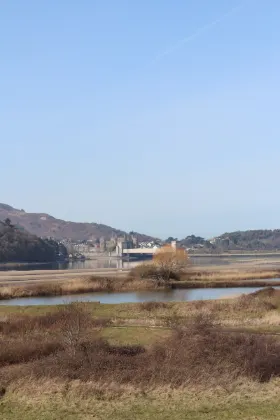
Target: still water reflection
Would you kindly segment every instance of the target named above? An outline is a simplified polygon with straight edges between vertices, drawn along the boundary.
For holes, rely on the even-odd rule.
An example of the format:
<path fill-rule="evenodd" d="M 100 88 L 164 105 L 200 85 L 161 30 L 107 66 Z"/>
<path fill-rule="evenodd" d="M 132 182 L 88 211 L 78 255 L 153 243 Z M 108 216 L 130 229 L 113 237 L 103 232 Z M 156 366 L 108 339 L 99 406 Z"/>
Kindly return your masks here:
<path fill-rule="evenodd" d="M 59 269 L 63 270 L 92 269 L 100 269 L 104 268 L 119 269 L 130 269 L 143 262 L 144 261 L 126 261 L 116 258 L 111 258 L 101 258 L 93 260 L 78 261 L 63 263 L 28 264 L 0 264 L 0 271 L 18 270 L 22 271 L 39 270 L 55 270 Z M 268 261 L 272 259 L 278 264 L 280 264 L 280 260 L 279 255 L 261 255 L 249 256 L 251 255 L 237 256 L 232 255 L 230 256 L 191 256 L 191 260 L 193 264 L 201 266 L 222 265 L 226 266 L 235 263 L 244 263 L 249 261 L 253 262 L 264 258 Z"/>
<path fill-rule="evenodd" d="M 209 300 L 251 293 L 261 289 L 260 287 L 248 287 L 246 288 L 218 288 L 188 289 L 189 290 L 176 289 L 165 291 L 150 291 L 113 293 L 93 293 L 89 294 L 47 297 L 22 298 L 0 301 L 0 305 L 8 305 L 14 306 L 18 305 L 22 306 L 31 305 L 57 305 L 64 304 L 76 301 L 83 302 L 97 302 L 109 304 L 130 303 L 136 303 L 154 301 L 168 302 L 175 301 L 184 301 Z"/>

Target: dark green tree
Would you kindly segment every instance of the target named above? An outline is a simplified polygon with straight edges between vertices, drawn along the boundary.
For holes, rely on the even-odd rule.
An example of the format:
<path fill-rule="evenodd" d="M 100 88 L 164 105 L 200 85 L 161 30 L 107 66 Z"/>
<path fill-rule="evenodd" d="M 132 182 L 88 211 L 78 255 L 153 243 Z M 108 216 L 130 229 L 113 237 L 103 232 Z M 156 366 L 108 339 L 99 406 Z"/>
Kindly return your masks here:
<path fill-rule="evenodd" d="M 6 218 L 4 222 L 6 226 L 7 226 L 11 227 L 12 225 L 11 224 L 11 220 L 8 218 Z"/>

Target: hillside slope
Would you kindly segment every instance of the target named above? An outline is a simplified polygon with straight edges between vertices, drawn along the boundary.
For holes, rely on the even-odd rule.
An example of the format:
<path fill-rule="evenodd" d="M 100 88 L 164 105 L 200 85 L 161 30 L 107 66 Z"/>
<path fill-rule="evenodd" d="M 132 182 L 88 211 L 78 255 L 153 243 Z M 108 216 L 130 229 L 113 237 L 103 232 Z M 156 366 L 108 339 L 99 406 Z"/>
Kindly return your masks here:
<path fill-rule="evenodd" d="M 187 248 L 191 251 L 197 251 L 205 253 L 218 253 L 230 251 L 276 251 L 280 250 L 280 229 L 274 230 L 252 230 L 244 231 L 228 232 L 208 240 L 194 235 L 189 236 L 183 239 L 178 242 L 179 245 Z"/>
<path fill-rule="evenodd" d="M 238 231 L 234 232 L 226 233 L 214 239 L 214 244 L 216 247 L 220 247 L 225 250 L 261 250 L 259 251 L 280 250 L 280 229 L 275 230 L 260 230 Z"/>
<path fill-rule="evenodd" d="M 43 240 L 22 230 L 18 229 L 12 225 L 0 221 L 0 263 L 11 262 L 52 262 L 58 260 L 61 250 L 66 256 L 67 252 L 65 248 L 54 241 Z"/>
<path fill-rule="evenodd" d="M 23 210 L 16 209 L 6 204 L 0 204 L 0 220 L 4 220 L 9 217 L 13 224 L 21 226 L 29 232 L 40 237 L 52 237 L 58 240 L 64 239 L 81 240 L 96 239 L 102 237 L 106 239 L 110 239 L 113 233 L 119 236 L 125 235 L 125 232 L 106 225 L 94 223 L 80 223 L 61 220 L 44 213 L 28 213 Z M 149 236 L 136 233 L 140 241 L 152 240 L 153 238 Z"/>

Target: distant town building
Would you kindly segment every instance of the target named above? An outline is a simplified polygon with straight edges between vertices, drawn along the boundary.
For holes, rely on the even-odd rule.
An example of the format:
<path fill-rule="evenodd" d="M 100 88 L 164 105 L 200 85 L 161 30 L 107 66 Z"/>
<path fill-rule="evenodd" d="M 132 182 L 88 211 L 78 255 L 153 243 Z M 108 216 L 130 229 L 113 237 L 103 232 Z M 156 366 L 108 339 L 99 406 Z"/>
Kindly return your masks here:
<path fill-rule="evenodd" d="M 100 252 L 105 252 L 106 250 L 106 242 L 104 237 L 101 237 L 100 240 Z"/>

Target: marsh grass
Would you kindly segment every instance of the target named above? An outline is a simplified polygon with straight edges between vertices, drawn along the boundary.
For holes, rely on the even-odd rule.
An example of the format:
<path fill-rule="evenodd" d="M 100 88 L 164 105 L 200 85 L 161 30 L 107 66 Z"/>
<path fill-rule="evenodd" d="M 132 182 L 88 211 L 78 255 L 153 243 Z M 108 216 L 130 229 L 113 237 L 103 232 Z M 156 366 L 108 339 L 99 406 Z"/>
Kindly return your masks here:
<path fill-rule="evenodd" d="M 94 418 L 102 420 L 110 419 L 119 420 L 129 420 L 133 417 L 138 420 L 166 419 L 187 420 L 274 420 L 280 418 L 279 380 L 275 379 L 268 383 L 262 384 L 246 380 L 238 383 L 233 382 L 232 388 L 211 387 L 207 389 L 198 387 L 172 388 L 168 386 L 153 388 L 147 390 L 119 384 L 115 382 L 106 384 L 93 382 L 84 383 L 78 380 L 67 383 L 54 379 L 44 380 L 32 378 L 18 381 L 2 401 L 0 408 L 1 419 L 10 420 L 19 419 L 26 420 L 33 420 L 40 419 L 49 420 L 53 419 L 88 420 Z"/>
<path fill-rule="evenodd" d="M 194 281 L 215 282 L 219 281 L 224 282 L 254 280 L 262 280 L 269 279 L 280 278 L 280 270 L 259 270 L 257 269 L 253 270 L 240 269 L 236 270 L 226 270 L 210 272 L 201 270 L 202 271 L 196 271 L 194 270 L 182 275 L 181 278 L 182 281 Z"/>
<path fill-rule="evenodd" d="M 107 311 L 101 310 L 102 305 L 72 304 L 57 308 L 44 309 L 43 313 L 34 312 L 33 316 L 13 312 L 2 317 L 0 323 L 0 389 L 4 390 L 0 400 L 0 416 L 6 419 L 59 418 L 106 418 L 129 419 L 133 409 L 138 418 L 148 419 L 153 418 L 204 419 L 210 418 L 225 419 L 258 418 L 263 419 L 278 418 L 280 367 L 280 338 L 247 331 L 232 331 L 224 327 L 225 321 L 235 319 L 254 320 L 276 315 L 279 307 L 279 292 L 271 288 L 230 300 L 177 303 L 151 302 L 147 304 L 123 305 L 121 310 L 116 304 L 114 310 L 139 320 L 154 319 L 160 326 L 169 323 L 169 328 L 154 329 L 145 327 L 114 328 L 113 319 L 100 317 L 102 313 L 109 315 L 110 305 L 104 305 Z"/>
<path fill-rule="evenodd" d="M 146 280 L 134 279 L 130 277 L 124 278 L 118 277 L 114 278 L 90 276 L 86 278 L 79 278 L 68 281 L 55 283 L 31 284 L 16 286 L 0 286 L 0 299 L 6 299 L 26 297 L 51 296 L 89 293 L 100 292 L 108 292 L 131 291 L 155 289 L 155 286 L 153 282 Z"/>
<path fill-rule="evenodd" d="M 166 339 L 147 347 L 140 344 L 130 345 L 114 345 L 103 338 L 101 332 L 110 322 L 96 320 L 88 310 L 87 306 L 82 304 L 69 304 L 52 314 L 46 314 L 39 317 L 11 318 L 1 323 L 0 356 L 0 377 L 3 385 L 7 386 L 16 380 L 33 375 L 37 378 L 51 378 L 65 381 L 74 380 L 101 382 L 107 383 L 116 381 L 120 384 L 139 387 L 164 386 L 178 387 L 197 384 L 225 384 L 242 377 L 258 381 L 269 381 L 271 377 L 280 375 L 280 341 L 273 337 L 240 332 L 224 332 L 214 316 L 206 313 L 195 314 L 183 321 L 170 323 L 171 333 Z"/>

